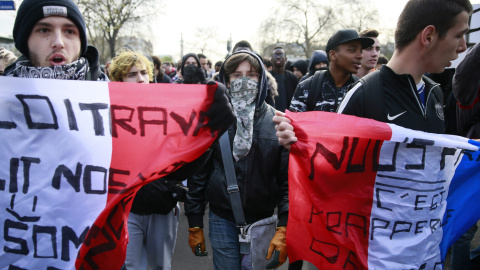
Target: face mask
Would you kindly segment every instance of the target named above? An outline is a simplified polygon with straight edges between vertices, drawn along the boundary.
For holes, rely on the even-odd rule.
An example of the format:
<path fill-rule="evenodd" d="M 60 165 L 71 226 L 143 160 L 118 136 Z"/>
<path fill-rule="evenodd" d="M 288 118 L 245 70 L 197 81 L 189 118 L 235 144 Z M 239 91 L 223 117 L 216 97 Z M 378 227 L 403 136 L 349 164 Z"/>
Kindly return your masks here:
<path fill-rule="evenodd" d="M 236 80 L 231 83 L 227 93 L 231 100 L 233 109 L 237 119 L 236 127 L 237 126 L 233 144 L 233 155 L 236 161 L 246 156 L 251 148 L 253 131 L 253 127 L 255 108 L 255 102 L 258 91 L 258 82 L 247 77 L 243 77 Z"/>
<path fill-rule="evenodd" d="M 69 64 L 57 66 L 49 67 L 33 67 L 30 60 L 26 60 L 17 62 L 14 70 L 9 73 L 4 75 L 8 76 L 30 78 L 44 78 L 66 80 L 85 80 L 86 75 L 89 69 L 89 65 L 87 60 L 82 57 L 81 58 Z"/>
<path fill-rule="evenodd" d="M 191 64 L 192 65 L 185 66 L 184 69 L 183 73 L 184 83 L 187 84 L 193 84 L 204 83 L 205 81 L 205 74 L 201 68 Z"/>

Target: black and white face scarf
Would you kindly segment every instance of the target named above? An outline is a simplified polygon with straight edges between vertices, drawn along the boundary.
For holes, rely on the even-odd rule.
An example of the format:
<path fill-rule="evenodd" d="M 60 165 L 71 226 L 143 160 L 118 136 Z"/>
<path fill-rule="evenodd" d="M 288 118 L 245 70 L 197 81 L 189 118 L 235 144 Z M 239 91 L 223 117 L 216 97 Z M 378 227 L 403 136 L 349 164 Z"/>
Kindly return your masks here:
<path fill-rule="evenodd" d="M 227 89 L 227 94 L 231 100 L 234 113 L 237 119 L 236 128 L 236 133 L 233 142 L 233 155 L 236 161 L 237 161 L 246 156 L 251 149 L 253 137 L 253 128 L 255 108 L 255 101 L 258 91 L 258 82 L 245 76 L 232 82 L 229 89 Z"/>
<path fill-rule="evenodd" d="M 84 80 L 89 68 L 88 62 L 85 58 L 81 57 L 81 58 L 69 64 L 56 66 L 46 67 L 33 67 L 30 60 L 26 60 L 17 62 L 15 68 L 4 76 L 16 77 L 29 78 L 45 78 L 49 79 L 72 80 Z"/>

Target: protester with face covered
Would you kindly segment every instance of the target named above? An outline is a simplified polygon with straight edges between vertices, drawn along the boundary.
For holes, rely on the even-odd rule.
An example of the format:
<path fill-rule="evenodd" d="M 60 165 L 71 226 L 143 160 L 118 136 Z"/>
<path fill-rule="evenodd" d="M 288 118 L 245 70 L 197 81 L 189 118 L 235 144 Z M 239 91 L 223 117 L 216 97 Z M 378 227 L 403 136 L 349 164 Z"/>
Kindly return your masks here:
<path fill-rule="evenodd" d="M 201 66 L 200 60 L 196 54 L 192 53 L 188 53 L 182 57 L 181 70 L 180 70 L 182 78 L 175 81 L 172 83 L 183 84 L 205 84 L 207 81 L 204 70 Z"/>
<path fill-rule="evenodd" d="M 269 268 L 279 267 L 286 259 L 285 236 L 288 213 L 288 184 L 287 180 L 288 152 L 279 145 L 275 133 L 275 126 L 272 120 L 276 109 L 265 103 L 268 82 L 262 61 L 255 53 L 240 51 L 227 58 L 221 68 L 219 75 L 220 82 L 225 83 L 237 120 L 228 130 L 229 141 L 233 148 L 233 156 L 225 157 L 233 160 L 243 210 L 247 224 L 270 219 L 271 224 L 263 235 L 264 242 L 254 248 L 261 254 L 260 259 L 252 254 L 240 253 L 239 232 L 227 189 L 226 176 L 219 142 L 212 146 L 212 155 L 202 170 L 189 179 L 187 197 L 185 208 L 189 222 L 190 232 L 189 243 L 194 253 L 196 249 L 205 252 L 205 244 L 203 230 L 203 218 L 206 203 L 209 202 L 209 238 L 212 245 L 214 265 L 215 269 L 252 269 L 252 265 L 261 265 L 259 269 L 264 269 L 270 263 Z M 278 221 L 275 223 L 274 208 L 278 206 Z M 266 253 L 268 259 L 275 257 L 271 263 L 264 258 Z"/>

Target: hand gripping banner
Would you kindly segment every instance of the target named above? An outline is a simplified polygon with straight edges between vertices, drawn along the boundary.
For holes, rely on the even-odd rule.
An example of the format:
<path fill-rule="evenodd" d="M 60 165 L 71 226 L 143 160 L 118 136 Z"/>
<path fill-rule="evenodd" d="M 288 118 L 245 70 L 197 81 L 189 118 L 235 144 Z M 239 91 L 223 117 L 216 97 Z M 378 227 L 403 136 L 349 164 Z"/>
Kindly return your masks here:
<path fill-rule="evenodd" d="M 433 134 L 407 129 L 397 126 L 357 117 L 324 112 L 286 113 L 291 120 L 299 142 L 292 145 L 289 164 L 289 219 L 287 228 L 287 244 L 290 261 L 306 260 L 312 263 L 319 269 L 442 269 L 448 247 L 480 218 L 480 170 L 479 143 L 457 136 Z"/>
<path fill-rule="evenodd" d="M 164 176 L 199 157 L 207 150 L 215 138 L 210 129 L 204 126 L 206 120 L 205 113 L 212 102 L 216 86 L 192 85 L 113 83 L 12 78 L 0 77 L 0 201 L 0 269 L 120 269 L 124 262 L 127 241 L 127 219 L 135 193 L 144 184 Z"/>

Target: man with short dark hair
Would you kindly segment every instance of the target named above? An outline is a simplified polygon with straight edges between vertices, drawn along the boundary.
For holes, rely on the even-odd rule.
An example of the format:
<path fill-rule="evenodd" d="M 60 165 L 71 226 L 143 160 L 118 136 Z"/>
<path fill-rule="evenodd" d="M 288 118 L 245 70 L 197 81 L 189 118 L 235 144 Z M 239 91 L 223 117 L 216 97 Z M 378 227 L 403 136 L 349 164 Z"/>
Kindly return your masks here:
<path fill-rule="evenodd" d="M 153 68 L 154 73 L 153 82 L 158 83 L 170 83 L 172 82 L 170 77 L 166 75 L 162 69 L 162 63 L 159 57 L 155 56 L 151 56 L 154 66 L 154 70 Z"/>
<path fill-rule="evenodd" d="M 370 118 L 412 129 L 435 133 L 444 133 L 445 127 L 443 108 L 443 96 L 440 86 L 422 74 L 429 73 L 440 73 L 456 59 L 460 53 L 466 50 L 465 34 L 468 30 L 469 15 L 472 11 L 472 6 L 468 0 L 410 0 L 406 5 L 399 18 L 395 34 L 395 51 L 390 61 L 377 72 L 371 74 L 379 77 L 370 76 L 368 81 L 358 83 L 350 90 L 339 108 L 337 112 Z M 382 107 L 379 113 L 373 116 L 370 112 L 372 106 L 365 106 L 366 102 L 380 95 L 384 98 L 377 104 Z M 381 80 L 380 87 L 366 93 L 364 85 Z"/>
<path fill-rule="evenodd" d="M 215 67 L 215 72 L 219 72 L 221 67 L 223 63 L 223 61 L 217 61 L 215 64 L 214 69 Z"/>
<path fill-rule="evenodd" d="M 210 79 L 214 73 L 214 69 L 212 69 L 212 61 L 209 59 L 207 59 L 207 70 L 206 70 L 209 75 Z"/>
<path fill-rule="evenodd" d="M 268 71 L 272 71 L 273 69 L 273 65 L 271 60 L 267 58 L 264 57 L 263 59 L 263 63 L 266 70 Z"/>
<path fill-rule="evenodd" d="M 253 52 L 252 46 L 251 46 L 249 42 L 245 40 L 240 40 L 242 41 L 237 42 L 234 46 L 232 53 L 239 52 L 237 51 L 243 50 Z"/>
<path fill-rule="evenodd" d="M 378 39 L 379 33 L 377 30 L 371 29 L 367 29 L 360 32 L 359 35 L 362 37 L 368 37 L 372 38 L 375 42 L 371 47 L 365 48 L 362 52 L 363 57 L 361 67 L 359 71 L 357 72 L 356 77 L 360 78 L 375 70 L 380 54 L 380 43 Z"/>
<path fill-rule="evenodd" d="M 375 68 L 375 69 L 379 70 L 380 69 L 382 65 L 388 64 L 388 60 L 389 61 L 387 57 L 383 55 L 380 55 L 378 59 L 377 64 Z"/>
<path fill-rule="evenodd" d="M 285 62 L 288 60 L 285 54 L 285 50 L 281 47 L 275 47 L 272 52 L 272 60 L 273 68 L 270 72 L 273 76 L 277 82 L 277 86 L 278 96 L 275 97 L 275 108 L 280 111 L 284 111 L 290 106 L 290 102 L 293 96 L 296 86 L 297 88 L 298 81 L 296 77 L 292 72 L 285 69 Z"/>
<path fill-rule="evenodd" d="M 328 60 L 331 65 L 325 70 L 319 70 L 312 76 L 305 80 L 301 81 L 298 85 L 292 100 L 289 110 L 298 112 L 313 111 L 324 111 L 335 112 L 343 97 L 347 91 L 349 85 L 359 79 L 352 75 L 356 74 L 360 68 L 362 57 L 362 49 L 369 47 L 374 43 L 373 39 L 366 37 L 360 37 L 356 31 L 352 29 L 344 29 L 338 31 L 333 35 L 329 39 L 326 47 Z"/>
<path fill-rule="evenodd" d="M 205 74 L 205 76 L 207 79 L 211 77 L 212 76 L 208 76 L 211 75 L 209 71 L 208 63 L 208 59 L 206 55 L 199 53 L 201 54 L 197 54 L 197 55 L 199 59 L 201 68 L 204 70 Z"/>

